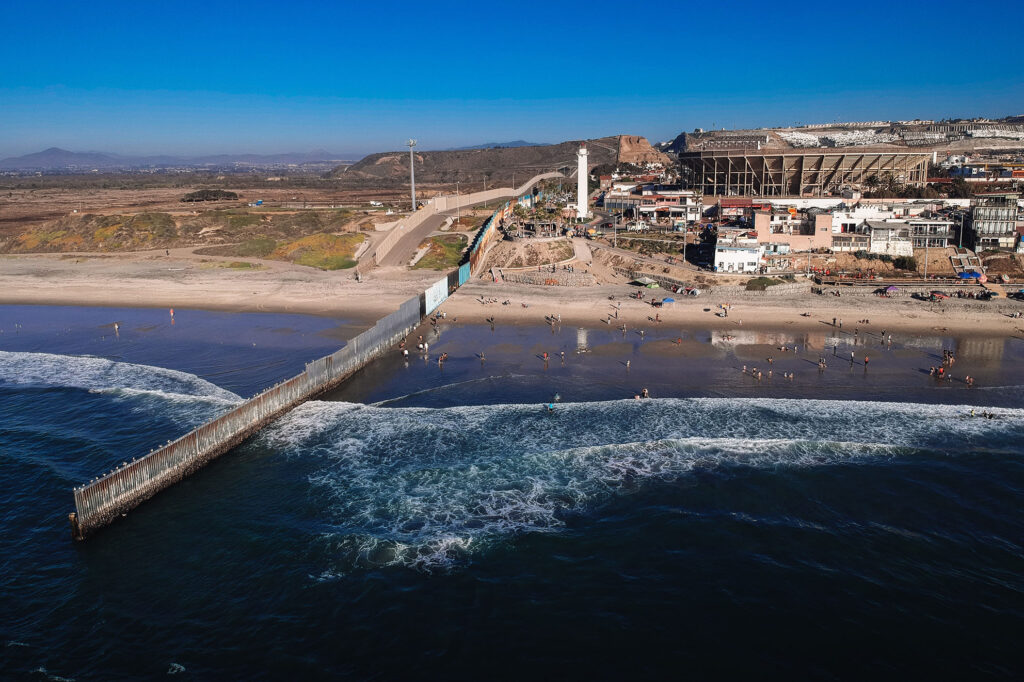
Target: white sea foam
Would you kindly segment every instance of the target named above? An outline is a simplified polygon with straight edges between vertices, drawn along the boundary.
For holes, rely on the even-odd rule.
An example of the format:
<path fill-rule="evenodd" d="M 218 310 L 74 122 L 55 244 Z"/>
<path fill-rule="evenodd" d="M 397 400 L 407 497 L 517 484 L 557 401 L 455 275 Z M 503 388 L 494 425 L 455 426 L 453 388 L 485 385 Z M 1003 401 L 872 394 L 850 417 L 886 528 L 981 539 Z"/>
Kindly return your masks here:
<path fill-rule="evenodd" d="M 194 404 L 198 402 L 224 406 L 236 406 L 242 399 L 238 397 L 230 398 L 221 394 L 213 395 L 199 395 L 165 391 L 157 389 L 153 390 L 130 388 L 104 388 L 102 389 L 90 389 L 90 392 L 133 399 L 142 398 L 149 398 L 174 403 L 181 403 Z"/>
<path fill-rule="evenodd" d="M 305 404 L 265 432 L 263 442 L 290 456 L 317 460 L 309 492 L 323 510 L 321 521 L 333 529 L 318 540 L 341 564 L 328 571 L 399 563 L 425 570 L 443 568 L 496 540 L 523 532 L 559 532 L 569 516 L 658 480 L 673 481 L 701 470 L 823 466 L 912 456 L 922 448 L 956 454 L 994 439 L 1012 442 L 1024 438 L 1024 410 L 988 408 L 997 419 L 969 418 L 970 407 L 958 406 L 811 400 L 713 399 L 669 399 L 557 405 L 553 416 L 539 405 L 491 405 L 440 409 L 412 408 L 393 409 L 315 401 Z"/>
<path fill-rule="evenodd" d="M 91 390 L 131 390 L 161 394 L 168 396 L 192 396 L 234 402 L 241 400 L 239 396 L 193 374 L 159 367 L 114 361 L 99 357 L 0 351 L 0 383 L 81 388 Z"/>

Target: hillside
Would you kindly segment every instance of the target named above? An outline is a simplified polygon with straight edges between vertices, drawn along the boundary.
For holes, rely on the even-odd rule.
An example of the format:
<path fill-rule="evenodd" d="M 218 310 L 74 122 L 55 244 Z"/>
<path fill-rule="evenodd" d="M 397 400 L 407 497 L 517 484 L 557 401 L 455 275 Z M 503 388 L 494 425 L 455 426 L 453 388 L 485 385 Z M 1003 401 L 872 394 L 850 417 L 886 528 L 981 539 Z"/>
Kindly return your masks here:
<path fill-rule="evenodd" d="M 6 170 L 27 169 L 45 169 L 71 167 L 84 167 L 107 168 L 117 166 L 119 162 L 115 156 L 100 152 L 73 152 L 55 147 L 52 147 L 43 151 L 0 160 L 0 169 Z"/>
<path fill-rule="evenodd" d="M 575 171 L 580 141 L 567 141 L 560 144 L 463 150 L 416 152 L 416 179 L 418 183 L 485 183 L 489 185 L 518 183 L 533 175 L 563 169 L 570 173 Z M 374 154 L 347 168 L 336 168 L 331 175 L 347 186 L 407 184 L 409 175 L 409 155 L 407 150 Z M 611 136 L 587 141 L 590 167 L 620 162 L 641 163 L 653 161 L 670 162 L 668 157 L 654 150 L 645 138 L 637 136 Z"/>

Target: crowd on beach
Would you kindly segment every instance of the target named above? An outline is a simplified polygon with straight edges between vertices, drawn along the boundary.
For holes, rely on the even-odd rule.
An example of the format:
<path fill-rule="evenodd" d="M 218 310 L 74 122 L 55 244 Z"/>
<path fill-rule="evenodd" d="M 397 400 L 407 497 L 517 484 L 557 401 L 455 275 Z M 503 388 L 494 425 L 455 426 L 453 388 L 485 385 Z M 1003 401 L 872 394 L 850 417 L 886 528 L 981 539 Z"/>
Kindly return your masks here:
<path fill-rule="evenodd" d="M 844 320 L 835 315 L 831 320 L 831 326 L 835 331 L 835 339 L 832 344 L 833 358 L 838 356 L 841 335 L 847 335 L 856 344 L 866 343 L 869 337 L 877 337 L 883 350 L 892 349 L 894 336 L 886 329 L 869 331 L 870 318 L 857 319 L 857 325 L 850 331 L 844 331 Z M 954 381 L 950 370 L 957 360 L 953 350 L 944 349 L 941 366 L 929 367 L 929 375 L 935 377 L 937 381 L 950 382 Z M 765 359 L 766 366 L 742 366 L 742 372 L 759 382 L 775 377 L 775 355 L 768 355 Z M 871 355 L 863 351 L 858 362 L 858 350 L 849 350 L 849 365 L 861 364 L 866 373 L 871 362 Z M 619 319 L 622 303 L 609 296 L 613 301 L 603 321 L 607 324 Z M 551 327 L 553 332 L 562 326 L 562 312 L 554 311 L 543 316 L 544 322 Z M 430 316 L 429 322 L 436 336 L 440 334 L 440 323 L 448 318 L 446 311 L 438 311 Z M 775 348 L 782 354 L 799 355 L 802 347 L 798 344 L 783 343 Z M 429 344 L 422 334 L 418 338 L 416 348 L 426 360 L 429 354 Z M 819 354 L 817 362 L 818 373 L 824 373 L 830 365 L 825 354 Z M 796 372 L 786 369 L 780 373 L 783 380 L 794 381 Z M 732 306 L 722 303 L 719 307 L 721 317 L 727 317 Z M 449 356 L 446 352 L 437 357 L 438 368 L 443 368 Z M 546 368 L 552 356 L 546 351 L 538 355 Z M 961 381 L 969 387 L 975 386 L 975 377 L 967 375 Z M 408 357 L 407 339 L 398 344 L 402 355 Z M 498 299 L 480 297 L 479 302 L 484 305 L 498 303 Z M 633 396 L 638 399 L 650 397 L 646 388 Z M 566 360 L 564 350 L 558 352 L 559 361 L 564 367 Z M 647 319 L 656 324 L 661 324 L 660 313 Z M 646 339 L 646 329 L 634 329 L 641 339 Z M 487 320 L 493 331 L 496 321 L 495 316 L 489 316 Z M 628 372 L 631 367 L 631 359 L 626 359 L 622 364 Z M 682 336 L 671 341 L 679 347 L 683 344 Z M 625 335 L 628 330 L 627 324 L 616 326 Z M 725 334 L 721 338 L 726 341 L 736 339 L 732 334 Z M 477 355 L 483 365 L 486 359 L 482 350 Z M 577 348 L 577 354 L 589 350 Z M 644 293 L 638 292 L 637 298 L 642 299 Z M 505 300 L 502 305 L 510 305 L 511 301 Z"/>

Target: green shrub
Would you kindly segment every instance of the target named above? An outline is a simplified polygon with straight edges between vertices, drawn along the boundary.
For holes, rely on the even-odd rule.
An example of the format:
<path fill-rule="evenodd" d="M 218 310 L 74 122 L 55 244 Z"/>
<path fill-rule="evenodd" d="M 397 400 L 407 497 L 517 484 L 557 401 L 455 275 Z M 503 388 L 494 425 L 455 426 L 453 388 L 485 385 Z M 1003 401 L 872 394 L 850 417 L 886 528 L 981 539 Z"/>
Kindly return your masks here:
<path fill-rule="evenodd" d="M 178 233 L 174 220 L 169 214 L 163 213 L 141 213 L 127 219 L 125 223 L 132 231 L 139 232 L 149 232 L 158 238 L 167 240 L 176 238 Z"/>
<path fill-rule="evenodd" d="M 749 280 L 746 284 L 746 291 L 763 291 L 767 289 L 767 287 L 782 284 L 782 280 L 766 277 L 760 277 Z"/>
<path fill-rule="evenodd" d="M 233 200 L 239 198 L 235 192 L 217 189 L 204 189 L 185 194 L 181 200 L 183 202 L 219 201 L 220 200 Z"/>

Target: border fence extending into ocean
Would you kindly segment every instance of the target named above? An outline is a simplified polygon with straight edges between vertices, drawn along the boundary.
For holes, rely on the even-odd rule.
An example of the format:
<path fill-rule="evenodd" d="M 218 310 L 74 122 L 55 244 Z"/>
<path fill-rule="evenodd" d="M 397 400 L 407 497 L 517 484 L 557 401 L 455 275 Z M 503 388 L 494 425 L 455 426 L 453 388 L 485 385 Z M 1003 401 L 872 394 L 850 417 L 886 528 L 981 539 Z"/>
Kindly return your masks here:
<path fill-rule="evenodd" d="M 480 271 L 488 246 L 495 240 L 502 222 L 510 217 L 516 204 L 532 207 L 536 195 L 530 194 L 510 200 L 493 212 L 478 231 L 459 268 L 453 270 L 419 294 L 402 303 L 396 311 L 377 321 L 375 325 L 347 342 L 339 351 L 306 364 L 303 372 L 256 395 L 210 421 L 144 456 L 121 464 L 108 473 L 74 489 L 75 512 L 68 514 L 73 538 L 81 540 L 160 491 L 185 478 L 212 460 L 237 446 L 265 425 L 302 403 L 336 387 L 353 374 L 406 337 L 459 287 Z M 522 187 L 531 188 L 540 175 Z"/>

